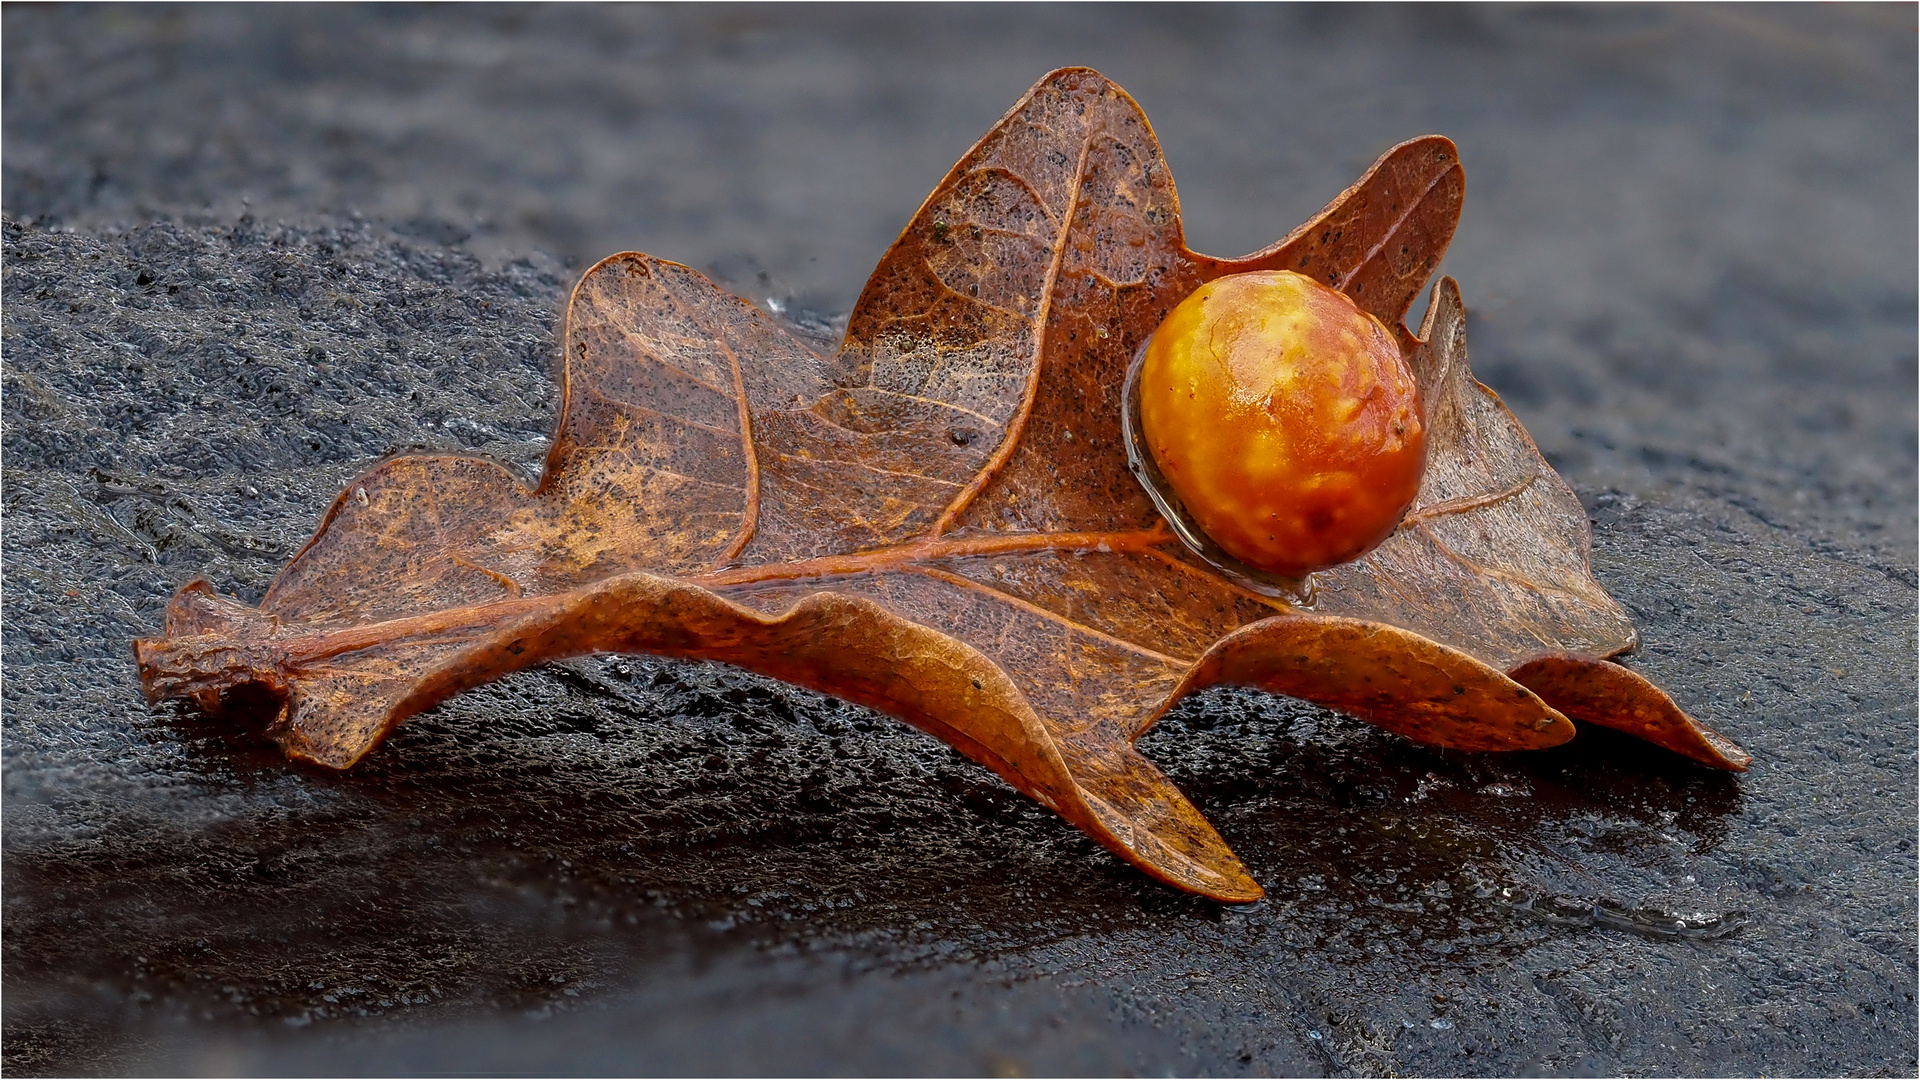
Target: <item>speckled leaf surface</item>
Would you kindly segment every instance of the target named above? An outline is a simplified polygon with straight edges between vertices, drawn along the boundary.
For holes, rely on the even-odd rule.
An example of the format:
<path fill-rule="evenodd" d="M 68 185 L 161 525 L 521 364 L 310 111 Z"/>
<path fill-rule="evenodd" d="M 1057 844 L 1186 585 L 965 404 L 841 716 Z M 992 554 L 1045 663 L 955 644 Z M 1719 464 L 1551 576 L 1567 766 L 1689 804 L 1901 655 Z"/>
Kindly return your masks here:
<path fill-rule="evenodd" d="M 397 722 L 478 683 L 547 659 L 618 650 L 728 662 L 871 706 L 940 737 L 1158 879 L 1221 900 L 1253 900 L 1261 890 L 1201 814 L 1132 744 L 1179 697 L 1217 681 L 1249 684 L 1329 705 L 1428 744 L 1489 751 L 1554 746 L 1574 734 L 1565 713 L 1637 733 L 1723 768 L 1746 764 L 1729 742 L 1706 735 L 1654 686 L 1604 661 L 1634 643 L 1631 625 L 1588 573 L 1586 516 L 1510 414 L 1467 374 L 1459 290 L 1443 280 L 1418 338 L 1402 322 L 1451 238 L 1464 188 L 1453 144 L 1433 136 L 1398 145 L 1319 215 L 1270 248 L 1237 261 L 1187 251 L 1171 177 L 1145 118 L 1126 93 L 1090 70 L 1065 70 L 1044 78 L 939 184 L 874 272 L 834 356 L 818 356 L 775 319 L 675 263 L 633 253 L 603 260 L 576 287 L 566 319 L 563 411 L 543 478 L 531 489 L 494 462 L 454 456 L 392 457 L 350 485 L 256 609 L 190 584 L 171 604 L 164 636 L 137 645 L 148 693 L 217 703 L 226 688 L 262 684 L 285 702 L 274 731 L 289 755 L 342 769 L 361 759 Z M 1314 611 L 1244 590 L 1183 549 L 1128 471 L 1119 428 L 1124 370 L 1166 311 L 1200 283 L 1222 274 L 1269 268 L 1299 269 L 1344 290 L 1402 334 L 1419 375 L 1432 431 L 1428 480 L 1401 531 L 1366 560 L 1328 575 Z"/>

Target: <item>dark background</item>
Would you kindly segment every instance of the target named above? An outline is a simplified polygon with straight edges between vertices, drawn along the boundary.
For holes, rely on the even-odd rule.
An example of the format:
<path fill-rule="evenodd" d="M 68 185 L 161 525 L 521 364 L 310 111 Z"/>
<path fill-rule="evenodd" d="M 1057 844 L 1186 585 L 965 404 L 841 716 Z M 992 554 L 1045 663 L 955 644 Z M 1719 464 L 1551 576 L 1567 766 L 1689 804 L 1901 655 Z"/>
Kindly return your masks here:
<path fill-rule="evenodd" d="M 4 12 L 4 1068 L 11 1073 L 400 1072 L 1910 1074 L 1915 1072 L 1916 45 L 1914 7 L 441 7 L 5 7 Z M 193 576 L 254 601 L 347 478 L 395 447 L 476 448 L 536 470 L 553 414 L 553 325 L 574 274 L 625 247 L 685 262 L 808 323 L 833 325 L 896 230 L 952 162 L 1045 70 L 1091 64 L 1132 91 L 1165 143 L 1197 250 L 1240 255 L 1285 234 L 1397 140 L 1435 130 L 1458 141 L 1470 183 L 1447 266 L 1472 309 L 1472 356 L 1590 508 L 1596 574 L 1635 614 L 1645 646 L 1630 662 L 1757 758 L 1733 778 L 1597 730 L 1548 753 L 1494 757 L 1430 751 L 1290 700 L 1217 690 L 1186 706 L 1141 744 L 1209 814 L 1270 893 L 1262 904 L 1226 909 L 1158 888 L 942 745 L 873 714 L 736 672 L 638 659 L 587 660 L 510 678 L 417 719 L 348 775 L 291 768 L 247 726 L 141 701 L 128 645 Z"/>

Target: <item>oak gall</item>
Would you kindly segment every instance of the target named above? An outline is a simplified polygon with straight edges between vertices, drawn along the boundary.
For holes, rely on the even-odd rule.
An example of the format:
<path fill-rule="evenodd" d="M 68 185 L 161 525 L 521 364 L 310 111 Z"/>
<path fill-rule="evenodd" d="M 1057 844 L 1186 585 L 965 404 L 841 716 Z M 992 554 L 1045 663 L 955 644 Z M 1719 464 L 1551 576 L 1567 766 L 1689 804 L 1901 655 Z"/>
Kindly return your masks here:
<path fill-rule="evenodd" d="M 1267 573 L 1293 578 L 1356 559 L 1390 536 L 1418 493 L 1425 462 L 1425 430 L 1414 378 L 1392 331 L 1342 293 L 1291 271 L 1269 271 L 1226 276 L 1202 286 L 1169 313 L 1154 334 L 1144 357 L 1139 384 L 1140 431 L 1157 467 L 1196 524 L 1228 555 Z"/>

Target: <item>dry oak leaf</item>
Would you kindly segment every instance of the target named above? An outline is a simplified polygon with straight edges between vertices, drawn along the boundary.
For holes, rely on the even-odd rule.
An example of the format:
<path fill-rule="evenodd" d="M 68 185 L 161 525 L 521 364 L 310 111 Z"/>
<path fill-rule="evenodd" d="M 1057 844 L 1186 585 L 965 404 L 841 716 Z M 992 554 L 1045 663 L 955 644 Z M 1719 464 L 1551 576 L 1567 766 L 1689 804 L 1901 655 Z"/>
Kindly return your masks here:
<path fill-rule="evenodd" d="M 403 719 L 513 669 L 590 652 L 628 652 L 723 661 L 872 707 L 943 739 L 1157 879 L 1223 901 L 1252 901 L 1262 891 L 1203 816 L 1132 744 L 1177 699 L 1214 682 L 1242 683 L 1325 704 L 1427 744 L 1488 751 L 1554 746 L 1575 734 L 1565 714 L 1621 728 L 1720 768 L 1744 768 L 1745 755 L 1688 718 L 1655 686 L 1604 660 L 1634 645 L 1630 621 L 1590 576 L 1586 515 L 1499 400 L 1468 376 L 1458 289 L 1443 279 L 1417 338 L 1402 323 L 1453 234 L 1464 180 L 1451 142 L 1430 136 L 1396 146 L 1316 217 L 1261 253 L 1225 261 L 1186 250 L 1173 183 L 1145 116 L 1123 91 L 1090 69 L 1067 69 L 1045 77 L 947 174 L 876 268 L 832 357 L 816 355 L 772 318 L 685 267 L 638 253 L 615 255 L 585 273 L 566 311 L 563 411 L 542 481 L 530 491 L 500 465 L 471 457 L 410 455 L 387 459 L 351 485 L 255 609 L 192 582 L 170 604 L 163 636 L 135 643 L 148 694 L 218 705 L 224 689 L 261 684 L 285 701 L 272 730 L 289 756 L 346 769 Z M 1270 267 L 1300 270 L 1343 290 L 1402 334 L 1429 414 L 1431 460 L 1420 498 L 1395 536 L 1365 559 L 1322 575 L 1316 608 L 1302 609 L 1236 585 L 1181 546 L 1128 470 L 1120 429 L 1122 380 L 1131 358 L 1170 307 L 1209 278 Z"/>

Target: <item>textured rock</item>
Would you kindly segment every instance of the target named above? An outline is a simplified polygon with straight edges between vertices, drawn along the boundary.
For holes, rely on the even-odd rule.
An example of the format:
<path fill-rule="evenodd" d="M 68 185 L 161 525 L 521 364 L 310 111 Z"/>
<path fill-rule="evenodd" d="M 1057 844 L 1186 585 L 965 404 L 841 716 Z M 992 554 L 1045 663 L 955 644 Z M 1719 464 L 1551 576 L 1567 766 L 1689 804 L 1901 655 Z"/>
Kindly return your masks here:
<path fill-rule="evenodd" d="M 8 1072 L 489 1070 L 1352 1073 L 1909 1072 L 1915 1070 L 1915 178 L 1913 10 L 1567 9 L 1478 13 L 1089 9 L 911 13 L 643 10 L 8 9 L 5 14 L 4 311 L 4 1054 Z M 1753 772 L 1725 777 L 1596 730 L 1553 752 L 1497 757 L 1431 752 L 1295 702 L 1222 690 L 1188 705 L 1141 744 L 1210 815 L 1270 894 L 1232 910 L 1161 890 L 934 741 L 863 711 L 736 672 L 624 658 L 574 663 L 505 680 L 416 720 L 350 774 L 292 769 L 256 734 L 140 698 L 127 641 L 156 627 L 168 594 L 195 575 L 254 600 L 347 478 L 390 449 L 477 449 L 534 472 L 552 422 L 552 328 L 577 262 L 627 246 L 714 270 L 752 296 L 839 312 L 925 189 L 1035 76 L 1065 62 L 1094 63 L 1141 99 L 1167 146 L 1201 250 L 1251 250 L 1308 213 L 1391 141 L 1434 129 L 1461 143 L 1469 208 L 1448 263 L 1474 313 L 1472 355 L 1589 506 L 1598 576 L 1634 613 L 1645 647 L 1631 662 L 1756 756 Z"/>

